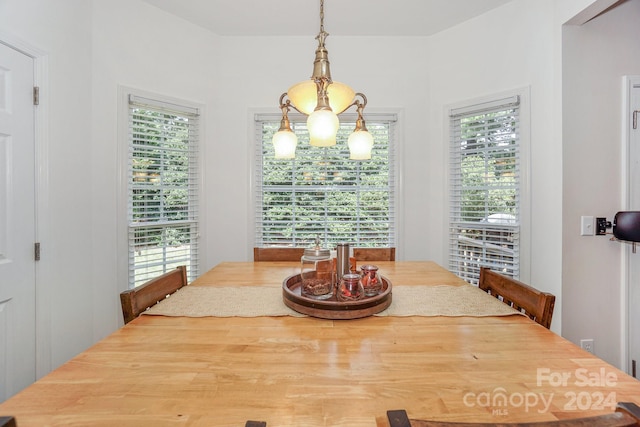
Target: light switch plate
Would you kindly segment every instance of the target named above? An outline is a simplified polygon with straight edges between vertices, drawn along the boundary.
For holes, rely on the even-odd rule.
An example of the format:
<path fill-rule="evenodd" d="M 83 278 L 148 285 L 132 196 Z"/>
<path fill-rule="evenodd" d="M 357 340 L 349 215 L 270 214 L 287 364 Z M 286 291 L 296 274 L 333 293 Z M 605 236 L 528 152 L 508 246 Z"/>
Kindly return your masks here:
<path fill-rule="evenodd" d="M 581 216 L 581 236 L 593 236 L 594 234 L 594 217 L 592 216 Z"/>

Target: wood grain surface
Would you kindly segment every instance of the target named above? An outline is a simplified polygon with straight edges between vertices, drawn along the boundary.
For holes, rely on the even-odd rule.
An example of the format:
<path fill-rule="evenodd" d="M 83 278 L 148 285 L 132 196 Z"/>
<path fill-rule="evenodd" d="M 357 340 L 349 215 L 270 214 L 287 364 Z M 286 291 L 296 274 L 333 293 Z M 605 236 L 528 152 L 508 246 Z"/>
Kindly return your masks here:
<path fill-rule="evenodd" d="M 207 318 L 141 316 L 0 405 L 0 415 L 15 415 L 19 427 L 66 426 L 243 426 L 247 420 L 267 421 L 267 426 L 387 426 L 386 410 L 405 409 L 411 418 L 488 422 L 537 421 L 579 417 L 611 412 L 617 400 L 640 403 L 640 382 L 523 316 L 489 317 L 372 317 L 350 320 L 330 320 L 297 317 Z M 191 286 L 282 286 L 283 278 L 299 272 L 299 263 L 223 263 L 198 278 Z M 461 280 L 432 262 L 379 262 L 380 273 L 390 278 L 394 285 L 463 284 Z"/>

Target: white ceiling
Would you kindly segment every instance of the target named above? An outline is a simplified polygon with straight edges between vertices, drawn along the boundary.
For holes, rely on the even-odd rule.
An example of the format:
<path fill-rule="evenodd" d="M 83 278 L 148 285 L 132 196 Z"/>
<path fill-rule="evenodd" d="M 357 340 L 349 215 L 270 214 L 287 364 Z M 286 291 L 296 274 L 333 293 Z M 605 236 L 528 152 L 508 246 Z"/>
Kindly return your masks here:
<path fill-rule="evenodd" d="M 332 35 L 343 36 L 428 36 L 468 20 L 507 3 L 512 0 L 325 0 L 324 10 L 325 14 L 324 23 L 325 31 Z M 314 36 L 319 32 L 320 18 L 320 0 L 143 0 L 147 3 L 173 14 L 222 36 Z"/>

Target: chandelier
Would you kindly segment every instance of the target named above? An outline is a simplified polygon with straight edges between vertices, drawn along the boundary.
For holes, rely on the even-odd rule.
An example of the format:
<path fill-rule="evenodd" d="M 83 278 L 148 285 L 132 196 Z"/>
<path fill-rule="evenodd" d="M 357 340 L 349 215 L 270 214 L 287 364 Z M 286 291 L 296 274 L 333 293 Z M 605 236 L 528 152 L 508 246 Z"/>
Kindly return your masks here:
<path fill-rule="evenodd" d="M 297 83 L 280 96 L 279 105 L 282 112 L 281 126 L 272 141 L 275 149 L 275 157 L 281 159 L 290 159 L 295 157 L 295 151 L 297 144 L 297 137 L 291 128 L 288 114 L 291 108 L 308 116 L 307 123 L 311 146 L 326 147 L 335 145 L 339 122 L 338 115 L 352 106 L 356 106 L 357 116 L 355 129 L 348 139 L 348 144 L 351 160 L 366 160 L 371 158 L 371 151 L 373 144 L 373 137 L 368 131 L 362 114 L 367 102 L 366 96 L 361 93 L 356 93 L 348 85 L 332 80 L 325 40 L 329 34 L 324 31 L 324 0 L 320 0 L 320 31 L 316 37 L 318 44 L 315 54 L 313 73 L 310 79 Z"/>

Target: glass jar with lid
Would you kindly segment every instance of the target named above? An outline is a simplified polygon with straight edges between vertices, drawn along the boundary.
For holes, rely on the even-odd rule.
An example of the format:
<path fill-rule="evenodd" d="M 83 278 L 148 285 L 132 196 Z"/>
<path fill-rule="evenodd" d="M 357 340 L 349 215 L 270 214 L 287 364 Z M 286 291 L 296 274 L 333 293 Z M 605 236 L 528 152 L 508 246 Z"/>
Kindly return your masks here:
<path fill-rule="evenodd" d="M 309 248 L 305 248 L 301 261 L 301 295 L 309 298 L 322 300 L 327 299 L 332 297 L 334 292 L 334 279 L 333 264 L 331 258 L 330 250 L 320 246 L 320 239 L 316 237 L 314 246 Z"/>

